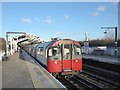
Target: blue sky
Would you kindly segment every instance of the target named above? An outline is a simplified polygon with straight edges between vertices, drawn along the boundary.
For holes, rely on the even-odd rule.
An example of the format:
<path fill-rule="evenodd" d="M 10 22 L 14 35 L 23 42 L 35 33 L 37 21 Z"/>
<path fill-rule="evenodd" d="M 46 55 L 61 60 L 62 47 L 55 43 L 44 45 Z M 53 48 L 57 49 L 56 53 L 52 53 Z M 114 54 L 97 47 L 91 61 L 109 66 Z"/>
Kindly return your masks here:
<path fill-rule="evenodd" d="M 12 31 L 20 31 L 30 33 L 38 36 L 45 40 L 50 40 L 51 37 L 57 37 L 66 38 L 70 37 L 71 39 L 78 40 L 84 40 L 85 36 L 85 32 L 88 32 L 89 34 L 89 39 L 93 39 L 102 38 L 104 37 L 104 33 L 103 35 L 104 30 L 101 30 L 101 27 L 104 26 L 118 26 L 118 8 L 116 3 L 108 2 L 65 2 L 61 2 L 57 3 L 53 2 L 15 2 L 3 2 L 2 5 L 2 37 L 5 37 L 5 32 Z"/>

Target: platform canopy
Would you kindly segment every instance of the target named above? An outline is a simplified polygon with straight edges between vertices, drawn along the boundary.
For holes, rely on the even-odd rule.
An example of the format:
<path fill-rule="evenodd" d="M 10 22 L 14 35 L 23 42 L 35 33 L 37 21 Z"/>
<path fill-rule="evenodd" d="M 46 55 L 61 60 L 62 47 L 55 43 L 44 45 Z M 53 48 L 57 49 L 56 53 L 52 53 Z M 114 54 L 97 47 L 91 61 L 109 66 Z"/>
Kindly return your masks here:
<path fill-rule="evenodd" d="M 44 41 L 42 40 L 37 36 L 30 34 L 26 33 L 26 34 L 18 36 L 17 41 L 18 39 L 18 44 L 19 46 L 23 46 L 32 44 L 41 43 Z"/>
<path fill-rule="evenodd" d="M 7 32 L 6 35 L 8 36 L 10 34 L 17 34 L 17 35 L 13 37 L 14 41 L 16 41 L 18 46 L 23 46 L 33 44 L 40 43 L 44 41 L 38 37 L 38 36 L 27 33 L 23 32 Z"/>

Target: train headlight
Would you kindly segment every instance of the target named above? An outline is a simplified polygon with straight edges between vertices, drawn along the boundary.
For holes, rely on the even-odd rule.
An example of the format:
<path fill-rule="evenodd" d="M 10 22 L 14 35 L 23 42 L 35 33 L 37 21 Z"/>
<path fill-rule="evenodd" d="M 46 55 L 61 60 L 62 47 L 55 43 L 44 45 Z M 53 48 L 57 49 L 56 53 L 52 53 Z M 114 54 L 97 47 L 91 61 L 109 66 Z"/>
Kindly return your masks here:
<path fill-rule="evenodd" d="M 78 62 L 78 60 L 74 60 L 77 62 Z"/>
<path fill-rule="evenodd" d="M 56 64 L 57 64 L 57 61 L 53 62 Z"/>

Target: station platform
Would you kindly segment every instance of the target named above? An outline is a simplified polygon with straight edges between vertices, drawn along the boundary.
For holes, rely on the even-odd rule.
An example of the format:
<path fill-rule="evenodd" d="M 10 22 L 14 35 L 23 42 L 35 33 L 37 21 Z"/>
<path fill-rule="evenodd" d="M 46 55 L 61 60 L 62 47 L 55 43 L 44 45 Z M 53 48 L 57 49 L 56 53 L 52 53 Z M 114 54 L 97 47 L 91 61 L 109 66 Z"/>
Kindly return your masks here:
<path fill-rule="evenodd" d="M 110 56 L 104 55 L 98 55 L 86 54 L 82 54 L 82 58 L 85 59 L 90 59 L 102 62 L 110 63 L 115 64 L 120 64 L 120 62 L 117 57 Z"/>
<path fill-rule="evenodd" d="M 22 51 L 22 53 L 14 53 L 14 54 L 10 56 L 10 60 L 2 62 L 2 88 L 3 90 L 7 88 L 31 88 L 29 89 L 34 88 L 32 89 L 39 88 L 56 88 L 54 89 L 58 88 L 64 90 L 66 89 L 63 85 L 50 74 L 43 68 L 35 62 L 32 59 L 26 52 Z"/>

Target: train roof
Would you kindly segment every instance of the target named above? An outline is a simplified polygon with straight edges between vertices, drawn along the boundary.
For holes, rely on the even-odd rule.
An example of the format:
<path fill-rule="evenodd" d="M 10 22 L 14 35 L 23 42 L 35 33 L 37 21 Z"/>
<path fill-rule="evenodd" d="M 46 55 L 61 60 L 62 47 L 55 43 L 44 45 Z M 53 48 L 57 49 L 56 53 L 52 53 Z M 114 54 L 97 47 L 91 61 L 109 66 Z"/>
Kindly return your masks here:
<path fill-rule="evenodd" d="M 79 46 L 80 46 L 80 43 L 74 40 L 70 39 L 61 39 L 63 40 L 58 40 L 55 42 L 53 42 L 55 43 L 51 45 L 54 46 L 60 44 L 75 44 Z"/>
<path fill-rule="evenodd" d="M 47 42 L 41 43 L 36 46 L 37 48 L 46 47 L 54 43 L 56 41 L 51 41 Z"/>
<path fill-rule="evenodd" d="M 34 47 L 38 48 L 47 47 L 55 46 L 59 44 L 72 44 L 70 43 L 74 44 L 78 44 L 76 45 L 80 46 L 80 42 L 79 44 L 77 41 L 69 39 L 63 39 L 59 40 L 51 41 L 41 43 L 39 44 L 30 45 L 27 47 L 36 48 Z"/>

